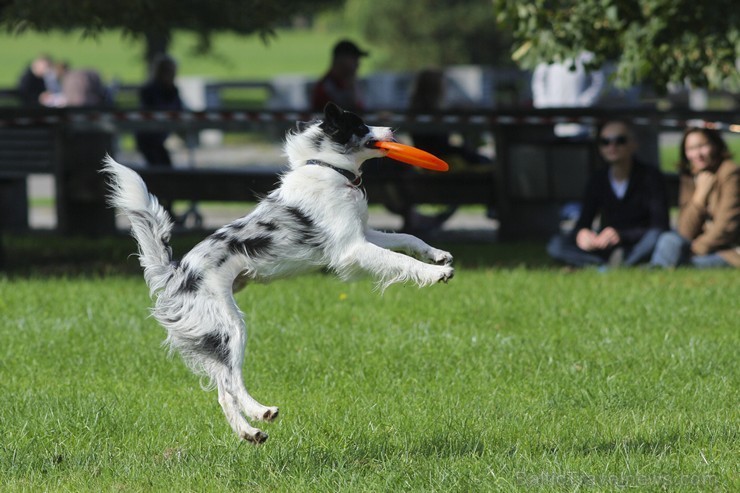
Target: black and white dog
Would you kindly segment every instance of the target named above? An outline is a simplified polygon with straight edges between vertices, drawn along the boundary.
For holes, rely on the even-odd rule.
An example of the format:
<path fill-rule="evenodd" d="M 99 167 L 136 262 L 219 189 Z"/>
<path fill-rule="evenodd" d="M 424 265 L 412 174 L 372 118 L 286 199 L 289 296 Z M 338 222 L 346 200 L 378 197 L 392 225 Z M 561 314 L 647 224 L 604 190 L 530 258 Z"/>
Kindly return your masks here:
<path fill-rule="evenodd" d="M 110 203 L 127 215 L 139 247 L 139 257 L 151 295 L 156 297 L 153 315 L 168 332 L 167 342 L 173 350 L 179 351 L 193 371 L 206 375 L 217 389 L 219 402 L 232 429 L 243 439 L 257 443 L 265 442 L 267 434 L 249 424 L 246 419 L 272 421 L 278 416 L 278 408 L 264 406 L 251 397 L 243 384 L 242 369 L 246 337 L 245 321 L 233 297 L 234 288 L 250 281 L 266 281 L 324 268 L 332 270 L 345 280 L 363 271 L 375 277 L 381 290 L 394 283 L 411 281 L 421 287 L 450 279 L 453 275 L 452 256 L 410 235 L 380 232 L 367 227 L 368 211 L 364 191 L 357 186 L 364 160 L 384 155 L 373 143 L 393 140 L 390 128 L 366 126 L 358 116 L 329 103 L 322 120 L 298 124 L 297 130 L 288 134 L 285 145 L 290 168 L 281 178 L 279 187 L 260 202 L 253 212 L 221 228 L 198 244 L 177 263 L 168 244 L 173 223 L 137 173 L 107 157 L 103 167 L 110 184 Z M 405 251 L 431 263 L 426 263 L 393 250 Z"/>

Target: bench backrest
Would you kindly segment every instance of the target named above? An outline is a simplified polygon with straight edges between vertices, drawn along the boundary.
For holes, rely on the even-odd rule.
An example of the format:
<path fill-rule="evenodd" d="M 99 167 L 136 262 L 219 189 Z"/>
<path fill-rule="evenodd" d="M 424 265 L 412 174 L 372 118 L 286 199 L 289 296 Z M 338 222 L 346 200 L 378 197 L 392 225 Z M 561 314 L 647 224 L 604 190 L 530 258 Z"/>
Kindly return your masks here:
<path fill-rule="evenodd" d="M 23 176 L 33 173 L 51 173 L 55 171 L 59 153 L 59 143 L 56 129 L 52 127 L 8 127 L 0 129 L 0 176 Z"/>

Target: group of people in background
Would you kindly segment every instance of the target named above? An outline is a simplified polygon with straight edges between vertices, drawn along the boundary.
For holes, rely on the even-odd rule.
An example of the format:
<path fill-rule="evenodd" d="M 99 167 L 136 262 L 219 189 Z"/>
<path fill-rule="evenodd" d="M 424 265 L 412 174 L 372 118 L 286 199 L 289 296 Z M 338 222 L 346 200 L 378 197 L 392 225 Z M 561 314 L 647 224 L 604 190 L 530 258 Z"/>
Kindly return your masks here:
<path fill-rule="evenodd" d="M 17 85 L 17 90 L 21 103 L 26 106 L 67 107 L 96 107 L 105 106 L 113 103 L 112 91 L 103 82 L 98 72 L 92 69 L 73 69 L 65 61 L 54 61 L 49 55 L 40 55 L 32 61 L 22 74 Z M 138 96 L 141 109 L 149 110 L 180 110 L 184 108 L 175 80 L 177 72 L 177 65 L 173 57 L 163 54 L 155 57 L 150 68 L 148 80 L 140 87 Z M 148 164 L 154 166 L 171 166 L 171 157 L 164 144 L 169 132 L 143 132 L 136 135 L 137 147 Z"/>
<path fill-rule="evenodd" d="M 664 176 L 654 163 L 643 163 L 636 158 L 637 141 L 634 128 L 626 120 L 606 121 L 598 128 L 596 142 L 603 164 L 591 175 L 581 202 L 581 209 L 572 231 L 556 235 L 548 243 L 547 252 L 553 259 L 573 267 L 597 266 L 604 267 L 647 265 L 654 267 L 740 267 L 740 167 L 732 161 L 727 145 L 718 131 L 706 128 L 688 128 L 680 143 L 679 184 L 679 210 L 674 229 L 670 230 L 669 207 Z M 62 106 L 100 105 L 110 102 L 110 95 L 94 70 L 72 70 L 66 63 L 53 61 L 49 56 L 40 56 L 32 62 L 19 81 L 18 89 L 22 99 L 27 105 Z M 362 112 L 365 107 L 357 76 L 361 59 L 369 55 L 352 41 L 343 40 L 334 45 L 330 66 L 312 89 L 311 109 L 319 113 L 330 100 L 348 110 Z M 588 53 L 574 62 L 576 70 L 563 71 L 560 67 L 539 66 L 533 75 L 533 93 L 538 107 L 564 105 L 545 89 L 546 79 L 576 79 L 571 92 L 561 88 L 557 94 L 566 93 L 573 100 L 569 105 L 590 106 L 603 80 L 598 74 L 588 76 L 582 67 L 588 62 Z M 139 90 L 141 108 L 152 110 L 182 110 L 184 106 L 175 83 L 177 64 L 171 57 L 163 55 L 154 59 L 147 82 Z M 491 159 L 481 155 L 472 147 L 451 145 L 448 133 L 418 132 L 411 136 L 415 145 L 451 162 L 463 162 L 465 166 L 492 165 Z M 430 69 L 419 73 L 414 85 L 409 111 L 419 113 L 444 110 L 445 79 L 443 70 Z M 435 216 L 424 216 L 403 200 L 403 190 L 387 194 L 398 199 L 386 205 L 390 210 L 402 216 L 405 230 L 415 232 L 419 229 L 440 226 L 456 209 L 451 208 Z M 150 132 L 136 135 L 137 146 L 149 164 L 169 166 L 172 161 L 164 144 L 168 133 Z M 366 173 L 389 173 L 416 172 L 398 167 L 387 168 L 379 161 L 365 165 Z"/>
<path fill-rule="evenodd" d="M 615 120 L 603 123 L 597 131 L 597 144 L 604 166 L 597 168 L 589 180 L 582 200 L 580 213 L 571 232 L 557 235 L 548 243 L 547 250 L 552 258 L 573 267 L 596 266 L 633 266 L 644 264 L 654 267 L 740 267 L 740 168 L 732 161 L 727 145 L 718 131 L 706 128 L 686 129 L 680 145 L 679 182 L 679 210 L 675 230 L 670 229 L 668 196 L 664 177 L 656 163 L 643 163 L 636 158 L 637 142 L 634 128 L 627 121 Z M 566 106 L 592 106 L 604 85 L 603 73 L 584 70 L 592 55 L 586 52 L 571 64 L 542 64 L 533 73 L 533 92 L 537 107 Z M 362 111 L 364 107 L 357 81 L 357 73 L 361 59 L 369 53 L 346 40 L 335 45 L 330 68 L 315 86 L 312 97 L 312 110 L 319 112 L 330 99 L 351 110 Z M 418 113 L 444 110 L 444 72 L 431 69 L 419 72 L 412 92 L 409 111 Z M 460 160 L 468 165 L 491 164 L 489 159 L 464 146 L 452 146 L 448 133 L 419 132 L 411 136 L 415 145 L 452 162 Z M 400 198 L 397 204 L 389 204 L 389 209 L 403 215 L 405 229 L 413 231 L 415 225 L 438 226 L 454 212 L 453 208 L 432 219 L 422 216 Z M 563 137 L 582 135 L 583 128 L 558 128 Z"/>
<path fill-rule="evenodd" d="M 18 94 L 22 103 L 27 106 L 66 107 L 103 106 L 113 103 L 110 90 L 103 82 L 97 70 L 72 68 L 64 61 L 54 61 L 49 55 L 40 55 L 31 62 L 20 77 L 17 87 Z"/>
<path fill-rule="evenodd" d="M 669 228 L 669 209 L 664 178 L 657 166 L 644 164 L 635 159 L 636 143 L 634 129 L 625 121 L 608 121 L 599 128 L 597 143 L 605 166 L 595 171 L 588 182 L 579 216 L 571 232 L 555 235 L 546 246 L 551 258 L 573 267 L 597 266 L 602 267 L 634 266 L 642 263 L 655 268 L 686 266 L 703 267 L 740 267 L 740 168 L 731 159 L 727 144 L 717 130 L 705 128 L 690 128 L 685 131 L 680 145 L 679 182 L 679 210 L 674 231 Z"/>

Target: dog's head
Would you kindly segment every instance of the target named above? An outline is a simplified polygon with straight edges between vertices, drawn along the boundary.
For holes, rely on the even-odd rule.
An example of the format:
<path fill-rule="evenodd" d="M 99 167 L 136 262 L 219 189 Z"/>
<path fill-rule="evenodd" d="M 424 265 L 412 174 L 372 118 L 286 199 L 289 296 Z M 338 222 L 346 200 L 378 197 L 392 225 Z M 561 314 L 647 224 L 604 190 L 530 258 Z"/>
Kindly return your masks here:
<path fill-rule="evenodd" d="M 372 145 L 379 141 L 393 141 L 393 133 L 389 127 L 375 127 L 366 125 L 360 117 L 353 113 L 345 111 L 333 103 L 328 103 L 325 108 L 323 119 L 310 122 L 298 122 L 296 130 L 288 134 L 285 149 L 292 169 L 306 164 L 307 161 L 316 160 L 347 170 L 359 176 L 360 166 L 365 160 L 386 155 L 383 151 Z"/>

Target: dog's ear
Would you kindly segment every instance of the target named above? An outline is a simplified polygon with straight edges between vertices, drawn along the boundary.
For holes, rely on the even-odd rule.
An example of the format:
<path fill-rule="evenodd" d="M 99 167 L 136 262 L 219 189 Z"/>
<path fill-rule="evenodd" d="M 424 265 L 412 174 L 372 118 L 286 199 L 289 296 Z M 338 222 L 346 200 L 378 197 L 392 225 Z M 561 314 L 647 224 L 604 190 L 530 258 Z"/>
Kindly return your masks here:
<path fill-rule="evenodd" d="M 301 133 L 311 126 L 312 122 L 297 121 L 296 124 L 296 129 Z"/>
<path fill-rule="evenodd" d="M 321 128 L 324 133 L 331 137 L 333 141 L 342 145 L 347 144 L 354 135 L 361 137 L 368 133 L 368 129 L 361 118 L 353 113 L 344 110 L 335 104 L 330 102 L 325 106 L 324 113 L 324 119 L 321 124 Z"/>
<path fill-rule="evenodd" d="M 324 113 L 325 121 L 334 123 L 339 120 L 344 112 L 339 106 L 332 102 L 328 102 L 324 109 Z"/>

